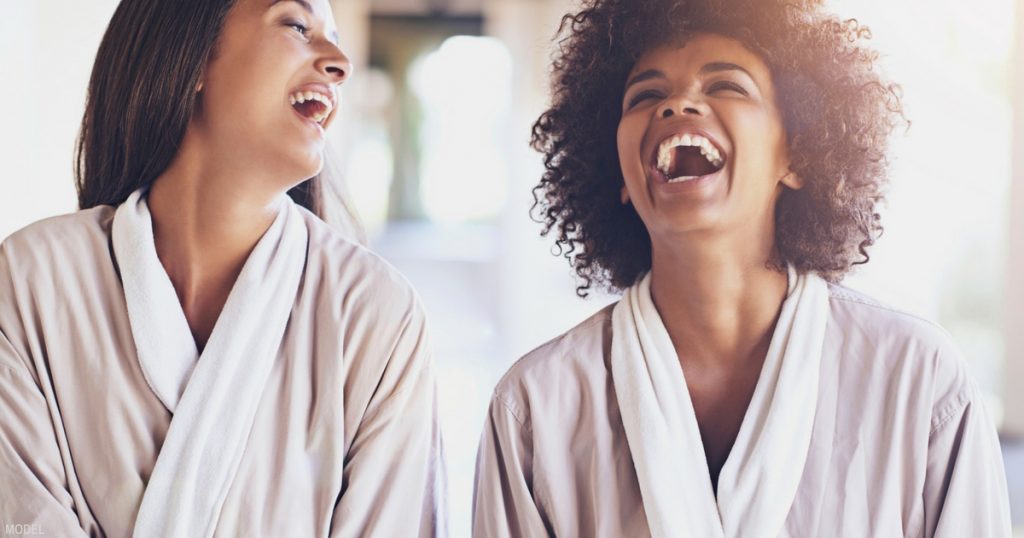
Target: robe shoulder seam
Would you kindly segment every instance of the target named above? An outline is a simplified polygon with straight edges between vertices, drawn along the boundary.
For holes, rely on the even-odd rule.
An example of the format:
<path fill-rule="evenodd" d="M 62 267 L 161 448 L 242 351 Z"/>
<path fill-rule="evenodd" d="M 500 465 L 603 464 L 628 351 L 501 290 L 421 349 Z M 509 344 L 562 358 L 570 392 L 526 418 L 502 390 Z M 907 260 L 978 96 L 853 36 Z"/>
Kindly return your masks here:
<path fill-rule="evenodd" d="M 898 316 L 911 319 L 925 324 L 943 333 L 948 335 L 947 331 L 940 325 L 929 319 L 910 313 L 901 310 L 869 298 L 860 297 L 856 295 L 849 293 L 840 288 L 830 287 L 830 299 L 857 304 L 885 311 Z"/>
<path fill-rule="evenodd" d="M 929 433 L 929 437 L 933 436 L 951 422 L 955 417 L 960 416 L 971 400 L 968 388 L 964 387 L 959 394 L 938 413 L 936 415 L 932 421 L 932 426 Z"/>
<path fill-rule="evenodd" d="M 520 361 L 540 354 L 545 351 L 553 351 L 560 350 L 570 345 L 575 339 L 580 338 L 579 333 L 586 333 L 592 330 L 595 325 L 600 326 L 609 325 L 611 321 L 610 313 L 605 312 L 609 307 L 605 307 L 574 327 L 563 333 L 553 338 L 525 355 Z M 556 353 L 549 353 L 544 354 L 550 356 Z"/>
<path fill-rule="evenodd" d="M 543 351 L 561 351 L 565 348 L 572 349 L 571 345 L 578 339 L 581 338 L 581 333 L 588 336 L 595 326 L 602 327 L 611 325 L 611 317 L 609 307 L 605 307 L 571 329 L 556 337 L 527 354 L 524 358 L 530 357 Z M 558 353 L 563 356 L 567 353 Z M 548 355 L 553 355 L 556 353 L 548 353 Z"/>
<path fill-rule="evenodd" d="M 509 400 L 506 396 L 495 391 L 493 395 L 493 401 L 503 407 L 508 414 L 512 416 L 522 429 L 523 428 L 528 434 L 531 430 L 527 420 L 522 417 L 521 412 L 515 404 Z"/>
<path fill-rule="evenodd" d="M 494 393 L 498 394 L 502 387 L 512 384 L 522 384 L 526 376 L 524 372 L 533 371 L 535 363 L 546 364 L 550 361 L 563 361 L 568 357 L 574 355 L 572 344 L 580 338 L 579 333 L 592 331 L 594 325 L 610 325 L 610 316 L 603 313 L 606 307 L 571 329 L 554 337 L 518 358 L 506 371 L 497 383 Z"/>

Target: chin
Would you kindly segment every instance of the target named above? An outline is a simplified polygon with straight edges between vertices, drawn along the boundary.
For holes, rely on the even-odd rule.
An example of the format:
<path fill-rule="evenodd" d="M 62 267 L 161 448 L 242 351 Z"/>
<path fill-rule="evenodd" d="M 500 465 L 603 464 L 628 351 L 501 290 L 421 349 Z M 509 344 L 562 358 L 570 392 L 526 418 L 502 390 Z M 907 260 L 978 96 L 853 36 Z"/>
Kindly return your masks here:
<path fill-rule="evenodd" d="M 657 232 L 668 236 L 676 236 L 686 234 L 699 234 L 725 230 L 727 227 L 720 215 L 711 208 L 702 208 L 700 209 L 691 209 L 670 215 L 662 215 L 657 224 L 653 223 Z"/>
<path fill-rule="evenodd" d="M 323 159 L 319 159 L 315 164 L 307 168 L 304 173 L 302 177 L 308 179 L 318 175 L 323 171 Z"/>
<path fill-rule="evenodd" d="M 324 159 L 322 151 L 318 151 L 315 153 L 304 155 L 304 159 L 294 161 L 290 168 L 294 171 L 288 176 L 300 178 L 302 182 L 321 173 L 324 166 Z"/>

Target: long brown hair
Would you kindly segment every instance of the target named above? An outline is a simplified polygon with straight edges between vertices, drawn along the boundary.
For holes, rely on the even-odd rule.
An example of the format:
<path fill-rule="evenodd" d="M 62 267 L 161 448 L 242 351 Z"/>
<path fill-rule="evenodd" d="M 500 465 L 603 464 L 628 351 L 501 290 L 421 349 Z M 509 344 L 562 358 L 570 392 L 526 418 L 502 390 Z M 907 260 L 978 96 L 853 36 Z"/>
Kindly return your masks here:
<path fill-rule="evenodd" d="M 80 209 L 103 205 L 118 205 L 137 189 L 151 184 L 171 163 L 179 148 L 196 105 L 196 88 L 205 65 L 214 50 L 226 16 L 237 0 L 122 0 L 118 5 L 100 44 L 89 83 L 85 109 L 76 145 L 75 174 Z M 342 226 L 358 227 L 336 182 L 327 180 L 322 173 L 289 190 L 288 194 L 298 203 L 326 221 L 328 214 Z"/>

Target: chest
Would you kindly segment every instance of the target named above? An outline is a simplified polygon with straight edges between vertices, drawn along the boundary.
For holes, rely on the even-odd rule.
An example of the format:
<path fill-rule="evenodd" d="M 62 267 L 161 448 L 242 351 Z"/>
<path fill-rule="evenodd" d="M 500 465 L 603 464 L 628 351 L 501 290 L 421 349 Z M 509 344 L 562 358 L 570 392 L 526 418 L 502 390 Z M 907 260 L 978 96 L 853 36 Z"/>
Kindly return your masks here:
<path fill-rule="evenodd" d="M 717 478 L 726 461 L 740 430 L 754 392 L 760 371 L 755 369 L 733 369 L 726 371 L 704 372 L 696 371 L 686 372 L 688 389 L 698 425 L 710 475 L 713 483 L 717 484 Z"/>
<path fill-rule="evenodd" d="M 319 350 L 312 347 L 314 333 L 300 338 L 286 338 L 259 405 L 253 428 L 233 485 L 225 500 L 218 535 L 313 535 L 330 524 L 334 506 L 341 491 L 346 451 L 355 430 L 346 419 L 351 414 L 345 397 L 340 345 L 321 342 Z M 60 406 L 61 431 L 66 435 L 67 450 L 61 453 L 62 460 L 77 471 L 68 488 L 78 490 L 97 526 L 109 536 L 127 535 L 173 419 L 151 389 L 140 370 L 129 328 L 118 326 L 107 328 L 88 351 L 72 350 L 64 340 L 47 341 L 49 383 Z M 96 329 L 76 333 L 102 334 Z M 320 354 L 336 358 L 325 361 Z M 313 517 L 295 517 L 302 512 Z"/>

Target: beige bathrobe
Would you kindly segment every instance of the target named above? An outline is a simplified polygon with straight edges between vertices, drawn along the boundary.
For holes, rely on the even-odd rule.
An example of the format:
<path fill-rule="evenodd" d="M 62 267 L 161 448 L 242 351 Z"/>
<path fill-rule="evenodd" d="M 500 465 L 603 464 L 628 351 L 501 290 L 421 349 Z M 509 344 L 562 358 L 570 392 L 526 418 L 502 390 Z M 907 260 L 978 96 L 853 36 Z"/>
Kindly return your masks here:
<path fill-rule="evenodd" d="M 623 382 L 612 374 L 625 371 L 612 357 L 623 352 L 612 325 L 621 324 L 623 312 L 614 304 L 518 361 L 495 388 L 478 455 L 473 527 L 475 537 L 563 536 L 567 537 L 719 536 L 738 537 L 1010 537 L 1010 524 L 1006 482 L 997 437 L 977 390 L 945 332 L 933 324 L 889 308 L 845 288 L 821 283 L 814 317 L 795 318 L 797 325 L 825 317 L 813 345 L 784 359 L 803 362 L 800 367 L 763 374 L 720 479 L 717 499 L 712 492 L 708 470 L 686 459 L 703 452 L 680 369 L 642 363 L 633 374 L 670 375 L 672 382 L 657 384 L 648 403 L 678 406 L 669 413 L 624 413 Z M 646 320 L 650 334 L 643 350 L 669 339 L 655 310 Z M 662 416 L 689 412 L 674 423 L 693 426 L 664 432 Z M 771 347 L 785 351 L 790 335 L 775 331 Z M 816 377 L 785 385 L 786 378 L 817 370 Z M 808 405 L 792 405 L 809 391 Z M 632 407 L 639 394 L 631 388 L 628 395 Z M 643 424 L 623 424 L 629 414 Z M 661 450 L 661 460 L 641 456 Z M 723 479 L 733 494 L 724 499 Z M 666 352 L 679 364 L 669 341 Z M 805 350 L 820 349 L 820 357 Z M 638 297 L 632 288 L 626 297 Z"/>
<path fill-rule="evenodd" d="M 240 451 L 210 528 L 216 536 L 434 536 L 445 532 L 444 470 L 433 373 L 421 306 L 407 282 L 392 267 L 361 247 L 342 238 L 303 209 L 298 222 L 309 245 L 298 252 L 305 259 L 279 344 L 273 354 Z M 148 313 L 130 315 L 111 232 L 116 209 L 105 206 L 39 222 L 5 239 L 0 250 L 0 522 L 52 536 L 131 536 L 147 486 L 175 416 L 140 364 L 132 323 Z M 162 338 L 180 333 L 180 327 L 160 331 L 161 313 L 153 313 L 157 320 L 148 330 Z M 209 412 L 234 413 L 233 393 Z M 163 484 L 169 497 L 183 495 L 174 476 Z M 230 339 L 218 322 L 210 341 Z M 206 477 L 201 473 L 182 484 L 202 484 Z M 275 312 L 258 312 L 256 318 L 273 319 Z M 194 471 L 211 461 L 192 460 Z M 191 450 L 187 436 L 178 451 Z M 161 349 L 144 341 L 143 348 Z"/>

